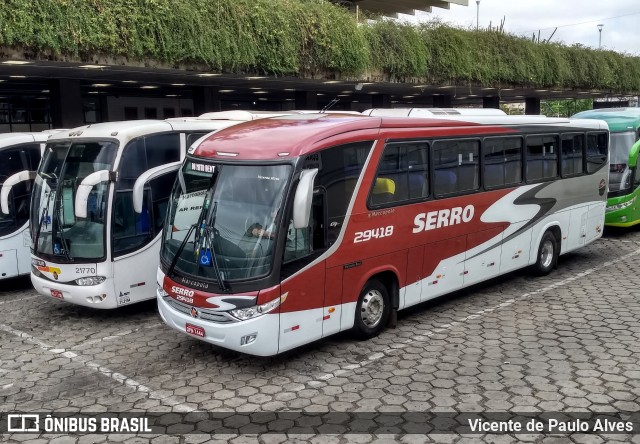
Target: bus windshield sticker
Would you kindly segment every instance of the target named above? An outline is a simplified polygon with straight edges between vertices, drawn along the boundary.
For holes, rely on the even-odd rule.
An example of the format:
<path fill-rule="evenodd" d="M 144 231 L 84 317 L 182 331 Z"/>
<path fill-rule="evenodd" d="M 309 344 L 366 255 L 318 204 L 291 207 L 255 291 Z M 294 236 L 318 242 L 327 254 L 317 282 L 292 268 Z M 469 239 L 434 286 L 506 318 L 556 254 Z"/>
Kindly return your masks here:
<path fill-rule="evenodd" d="M 196 163 L 191 163 L 191 169 L 194 171 L 209 173 L 213 173 L 215 170 L 215 165 L 204 164 Z"/>

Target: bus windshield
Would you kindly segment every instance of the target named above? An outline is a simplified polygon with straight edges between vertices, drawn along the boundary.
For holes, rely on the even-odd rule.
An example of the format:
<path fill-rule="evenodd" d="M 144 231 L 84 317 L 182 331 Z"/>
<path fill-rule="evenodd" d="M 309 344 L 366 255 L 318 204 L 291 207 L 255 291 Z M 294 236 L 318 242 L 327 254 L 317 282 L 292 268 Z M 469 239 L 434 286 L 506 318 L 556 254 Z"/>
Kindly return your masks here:
<path fill-rule="evenodd" d="M 628 164 L 630 152 L 636 140 L 636 133 L 633 131 L 626 131 L 624 132 L 612 132 L 610 135 L 610 164 L 609 191 L 613 193 L 631 189 L 631 172 Z"/>
<path fill-rule="evenodd" d="M 111 170 L 117 153 L 117 143 L 109 141 L 98 141 L 76 142 L 65 141 L 47 144 L 44 157 L 36 178 L 32 203 L 30 225 L 34 252 L 39 256 L 62 262 L 70 262 L 82 260 L 97 260 L 105 257 L 105 235 L 108 182 L 101 182 L 94 186 L 87 201 L 87 218 L 79 218 L 75 217 L 75 196 L 79 185 L 89 174 L 103 170 Z"/>
<path fill-rule="evenodd" d="M 290 175 L 291 165 L 226 165 L 206 163 L 194 160 L 187 160 L 179 174 L 172 195 L 165 225 L 161 255 L 166 263 L 173 265 L 173 270 L 205 280 L 218 282 L 222 290 L 226 281 L 256 278 L 268 274 L 272 266 L 274 245 L 276 241 L 276 229 L 280 216 L 284 193 Z"/>

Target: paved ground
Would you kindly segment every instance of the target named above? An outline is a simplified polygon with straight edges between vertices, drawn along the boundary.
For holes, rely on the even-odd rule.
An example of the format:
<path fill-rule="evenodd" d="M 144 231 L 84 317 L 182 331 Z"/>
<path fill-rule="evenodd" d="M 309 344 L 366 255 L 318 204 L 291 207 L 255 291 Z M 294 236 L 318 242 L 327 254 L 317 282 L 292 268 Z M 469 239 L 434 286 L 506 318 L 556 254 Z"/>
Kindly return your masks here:
<path fill-rule="evenodd" d="M 579 252 L 562 257 L 557 271 L 545 278 L 532 278 L 523 270 L 400 314 L 398 327 L 369 342 L 360 342 L 347 335 L 339 335 L 279 357 L 267 359 L 248 357 L 216 348 L 164 327 L 152 302 L 112 312 L 95 311 L 36 296 L 26 279 L 3 284 L 0 296 L 0 411 L 43 411 L 96 412 L 119 411 L 157 412 L 172 411 L 280 411 L 284 410 L 394 412 L 456 411 L 461 412 L 509 411 L 530 412 L 544 411 L 639 412 L 640 406 L 640 230 L 608 232 L 605 238 Z M 482 439 L 488 442 L 640 442 L 640 435 L 429 435 L 371 434 L 325 436 L 269 434 L 260 436 L 260 442 L 281 442 L 292 438 L 317 442 L 474 442 Z M 0 441 L 43 442 L 203 442 L 213 437 L 206 435 L 165 436 L 95 435 L 80 437 L 21 435 L 0 435 Z M 235 443 L 258 441 L 255 435 L 215 435 L 213 440 L 231 440 Z"/>

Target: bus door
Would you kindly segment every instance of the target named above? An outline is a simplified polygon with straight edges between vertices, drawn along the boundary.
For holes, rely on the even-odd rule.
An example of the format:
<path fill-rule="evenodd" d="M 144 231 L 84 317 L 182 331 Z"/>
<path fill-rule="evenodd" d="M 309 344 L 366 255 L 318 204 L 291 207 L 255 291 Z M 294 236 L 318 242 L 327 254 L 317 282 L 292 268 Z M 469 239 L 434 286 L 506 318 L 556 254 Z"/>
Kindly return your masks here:
<path fill-rule="evenodd" d="M 335 277 L 335 272 L 326 270 L 326 261 L 314 262 L 326 249 L 326 243 L 324 194 L 322 190 L 315 189 L 311 209 L 309 224 L 306 228 L 297 229 L 293 228 L 293 215 L 289 221 L 286 236 L 282 270 L 281 295 L 287 294 L 287 298 L 280 315 L 280 331 L 279 348 L 280 352 L 293 348 L 301 344 L 321 338 L 323 334 L 323 326 L 325 314 L 325 285 L 330 286 L 329 276 Z M 337 311 L 333 318 L 339 322 L 341 313 Z M 298 272 L 304 269 L 302 273 Z"/>
<path fill-rule="evenodd" d="M 132 141 L 125 147 L 118 168 L 118 177 L 112 203 L 111 228 L 111 249 L 113 261 L 114 284 L 118 305 L 124 305 L 155 297 L 154 290 L 156 271 L 153 267 L 144 267 L 139 264 L 157 263 L 160 245 L 160 236 L 172 187 L 177 175 L 177 169 L 172 169 L 147 179 L 142 179 L 150 170 L 180 161 L 181 153 L 180 133 L 165 133 L 141 137 Z M 139 178 L 143 184 L 141 206 L 138 213 L 135 202 L 136 198 L 134 190 Z"/>

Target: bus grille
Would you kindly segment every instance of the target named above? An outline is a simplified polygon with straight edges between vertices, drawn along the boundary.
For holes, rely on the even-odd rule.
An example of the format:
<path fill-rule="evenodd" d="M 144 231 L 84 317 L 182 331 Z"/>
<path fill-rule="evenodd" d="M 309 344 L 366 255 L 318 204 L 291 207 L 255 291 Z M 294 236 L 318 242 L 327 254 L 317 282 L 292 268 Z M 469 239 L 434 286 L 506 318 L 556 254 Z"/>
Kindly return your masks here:
<path fill-rule="evenodd" d="M 221 312 L 214 312 L 206 309 L 198 308 L 198 318 L 212 322 L 219 323 L 229 323 L 236 322 L 238 321 L 229 315 L 229 314 Z M 179 302 L 175 300 L 169 296 L 164 296 L 165 302 L 175 310 L 187 315 L 191 315 L 191 311 L 192 307 L 188 305 Z"/>

